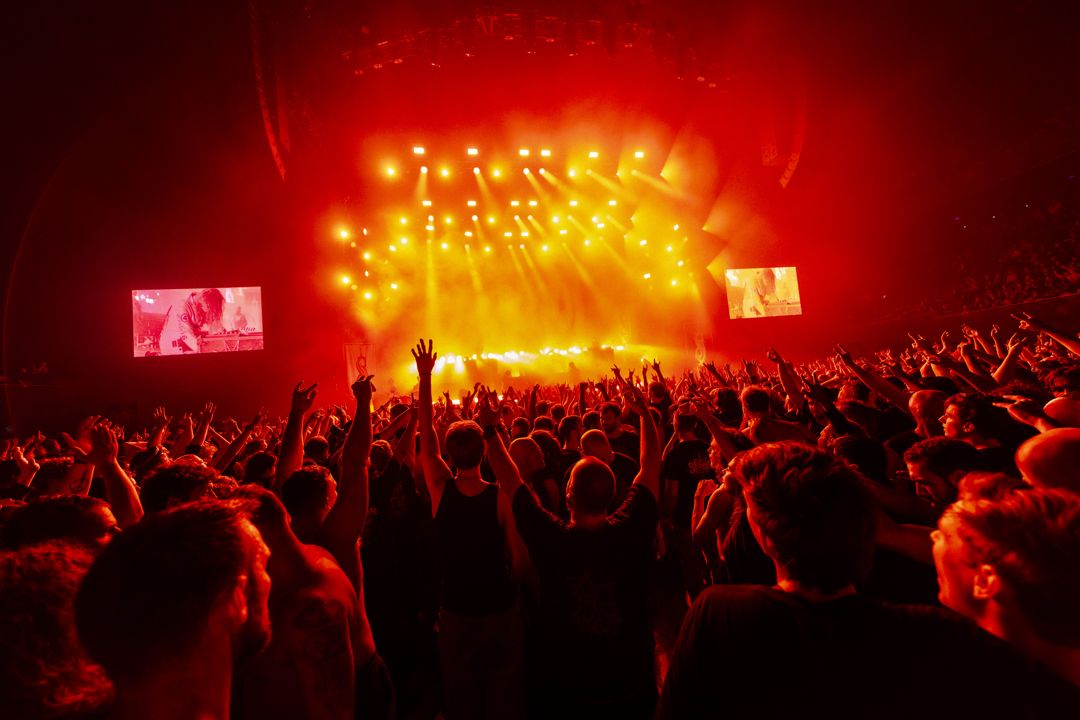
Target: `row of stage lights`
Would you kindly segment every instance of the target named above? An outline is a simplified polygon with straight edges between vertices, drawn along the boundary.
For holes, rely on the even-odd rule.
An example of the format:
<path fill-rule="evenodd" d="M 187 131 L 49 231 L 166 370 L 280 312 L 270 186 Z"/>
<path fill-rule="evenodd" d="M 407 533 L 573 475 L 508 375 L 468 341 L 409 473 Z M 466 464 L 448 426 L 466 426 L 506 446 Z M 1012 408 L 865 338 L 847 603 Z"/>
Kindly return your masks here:
<path fill-rule="evenodd" d="M 391 178 L 396 178 L 400 173 L 397 167 L 392 164 L 387 164 L 384 169 L 384 173 Z M 412 148 L 413 155 L 419 157 L 427 157 L 427 147 L 417 145 Z M 533 156 L 532 148 L 523 147 L 518 149 L 518 157 L 523 158 L 529 158 Z M 541 158 L 551 158 L 553 154 L 551 148 L 540 148 L 536 154 Z M 446 179 L 453 175 L 448 167 L 442 166 L 438 171 L 439 176 Z M 479 148 L 469 146 L 466 150 L 466 155 L 470 157 L 478 157 L 480 153 Z M 490 171 L 490 176 L 494 178 L 501 178 L 503 174 L 502 168 L 494 167 Z M 600 150 L 588 150 L 587 157 L 591 160 L 596 160 L 600 158 Z M 635 150 L 633 156 L 637 161 L 645 158 L 645 150 Z M 420 173 L 425 175 L 429 174 L 429 167 L 423 164 L 420 168 Z M 474 166 L 472 170 L 473 174 L 479 175 L 483 172 L 479 166 Z M 576 177 L 577 173 L 576 169 L 570 168 L 567 173 L 569 177 Z M 524 168 L 522 173 L 529 176 L 532 172 L 530 168 Z M 546 169 L 542 167 L 537 172 L 542 175 L 547 173 Z"/>

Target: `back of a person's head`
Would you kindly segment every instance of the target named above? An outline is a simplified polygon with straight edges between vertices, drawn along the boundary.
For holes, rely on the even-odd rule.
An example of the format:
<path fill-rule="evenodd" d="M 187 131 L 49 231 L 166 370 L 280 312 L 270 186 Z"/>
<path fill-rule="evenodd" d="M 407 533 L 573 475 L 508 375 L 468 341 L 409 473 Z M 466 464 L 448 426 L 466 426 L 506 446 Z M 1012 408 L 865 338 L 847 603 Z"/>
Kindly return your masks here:
<path fill-rule="evenodd" d="M 258 451 L 251 455 L 247 460 L 244 466 L 244 482 L 249 483 L 254 483 L 265 486 L 269 486 L 272 481 L 272 476 L 277 463 L 277 457 L 272 453 L 265 451 Z"/>
<path fill-rule="evenodd" d="M 698 422 L 697 418 L 693 414 L 678 412 L 674 416 L 675 424 L 675 430 L 680 433 L 692 433 L 696 430 Z"/>
<path fill-rule="evenodd" d="M 516 417 L 511 423 L 511 431 L 513 436 L 518 437 L 527 435 L 531 430 L 531 425 L 528 419 L 523 417 Z"/>
<path fill-rule="evenodd" d="M 756 385 L 752 385 L 745 388 L 741 394 L 741 402 L 746 411 L 759 414 L 767 413 L 770 409 L 770 394 L 765 388 Z"/>
<path fill-rule="evenodd" d="M 831 449 L 834 454 L 845 461 L 868 478 L 880 483 L 888 484 L 888 457 L 884 446 L 878 441 L 868 438 L 849 436 L 843 436 L 833 443 Z"/>
<path fill-rule="evenodd" d="M 116 537 L 96 559 L 82 583 L 76 601 L 76 618 L 79 634 L 90 656 L 102 665 L 113 680 L 135 679 L 167 670 L 171 660 L 188 654 L 207 630 L 207 622 L 214 607 L 236 588 L 239 577 L 250 569 L 257 533 L 234 507 L 216 500 L 188 504 L 148 516 Z"/>
<path fill-rule="evenodd" d="M 735 389 L 723 387 L 717 389 L 714 394 L 714 403 L 721 417 L 726 419 L 735 418 L 741 418 L 742 414 L 742 405 L 739 394 Z"/>
<path fill-rule="evenodd" d="M 868 572 L 874 548 L 875 515 L 873 501 L 855 471 L 827 453 L 810 446 L 792 442 L 765 444 L 740 453 L 731 464 L 732 474 L 748 503 L 749 515 L 765 540 L 765 549 L 784 576 L 824 593 L 833 593 L 861 582 Z"/>
<path fill-rule="evenodd" d="M 146 478 L 141 488 L 140 495 L 144 511 L 148 513 L 160 512 L 176 505 L 206 498 L 210 495 L 212 487 L 218 476 L 214 470 L 195 464 L 171 463 L 160 467 Z"/>
<path fill-rule="evenodd" d="M 561 443 L 565 443 L 569 441 L 575 432 L 581 433 L 582 427 L 582 418 L 576 415 L 568 415 L 559 422 L 557 430 L 558 439 Z"/>
<path fill-rule="evenodd" d="M 595 410 L 589 410 L 582 417 L 582 426 L 584 430 L 597 429 L 601 427 L 601 417 L 599 412 Z"/>
<path fill-rule="evenodd" d="M 948 397 L 959 393 L 959 387 L 956 381 L 951 378 L 947 377 L 933 375 L 926 377 L 919 378 L 919 384 L 925 389 L 936 390 L 943 393 Z"/>
<path fill-rule="evenodd" d="M 554 433 L 556 428 L 556 421 L 550 416 L 545 415 L 535 418 L 533 424 L 533 429 L 545 430 Z"/>
<path fill-rule="evenodd" d="M 372 443 L 369 455 L 372 467 L 376 472 L 380 472 L 386 468 L 393 456 L 393 449 L 388 441 L 380 439 Z"/>
<path fill-rule="evenodd" d="M 602 461 L 594 457 L 585 457 L 577 462 L 572 468 L 567 488 L 567 505 L 576 513 L 583 515 L 593 515 L 606 514 L 615 492 L 615 477 L 611 469 Z"/>
<path fill-rule="evenodd" d="M 132 477 L 140 487 L 145 479 L 164 464 L 168 462 L 168 453 L 163 447 L 153 446 L 137 452 L 131 459 L 129 465 Z"/>
<path fill-rule="evenodd" d="M 539 447 L 544 457 L 545 465 L 551 468 L 557 468 L 561 452 L 561 446 L 552 433 L 545 430 L 539 429 L 533 431 L 529 436 Z"/>
<path fill-rule="evenodd" d="M 611 447 L 606 435 L 602 430 L 596 429 L 592 429 L 587 431 L 580 437 L 581 450 L 583 455 L 597 457 L 606 457 L 611 451 Z"/>
<path fill-rule="evenodd" d="M 324 437 L 320 435 L 310 437 L 305 443 L 303 450 L 304 457 L 312 459 L 319 463 L 324 462 L 329 455 L 330 446 L 328 440 Z"/>
<path fill-rule="evenodd" d="M 44 543 L 16 551 L 0 552 L 0 635 L 3 639 L 3 648 L 0 652 L 0 716 L 11 718 L 52 718 L 89 716 L 107 702 L 111 693 L 111 685 L 102 667 L 92 661 L 79 641 L 75 626 L 74 607 L 76 592 L 92 561 L 90 553 L 67 544 Z"/>
<path fill-rule="evenodd" d="M 955 521 L 972 566 L 990 565 L 1004 582 L 1006 595 L 1003 602 L 1008 604 L 1013 602 L 1024 620 L 1040 639 L 1052 645 L 1080 650 L 1080 497 L 1067 491 L 1056 489 L 1025 488 L 1004 494 L 992 500 L 973 500 L 954 504 L 947 512 Z"/>
<path fill-rule="evenodd" d="M 467 420 L 454 422 L 448 429 L 446 435 L 446 450 L 456 470 L 468 470 L 476 468 L 481 464 L 484 456 L 484 448 L 483 431 L 477 423 Z"/>
<path fill-rule="evenodd" d="M 1065 489 L 1080 493 L 1080 428 L 1056 428 L 1032 437 L 1019 446 L 1015 456 L 1017 465 L 1024 479 L 1034 486 Z"/>
<path fill-rule="evenodd" d="M 926 469 L 943 478 L 948 478 L 953 472 L 967 472 L 980 469 L 981 459 L 978 451 L 970 444 L 961 440 L 942 437 L 934 437 L 919 441 L 904 452 L 905 463 L 923 465 Z"/>
<path fill-rule="evenodd" d="M 0 530 L 0 548 L 15 549 L 49 541 L 77 544 L 95 553 L 109 539 L 116 528 L 115 520 L 107 503 L 100 499 L 82 496 L 66 495 L 36 500 L 16 508 L 10 513 Z"/>
<path fill-rule="evenodd" d="M 561 405 L 554 405 L 550 410 L 550 416 L 554 423 L 560 422 L 566 415 L 566 409 Z"/>
<path fill-rule="evenodd" d="M 959 502 L 978 500 L 995 500 L 1017 490 L 1026 487 L 1022 480 L 1013 476 L 999 472 L 987 472 L 979 471 L 967 473 L 960 481 L 958 488 L 958 498 Z"/>
<path fill-rule="evenodd" d="M 281 486 L 281 499 L 291 516 L 295 518 L 308 518 L 328 511 L 333 497 L 335 482 L 329 470 L 319 465 L 311 464 L 294 471 Z"/>

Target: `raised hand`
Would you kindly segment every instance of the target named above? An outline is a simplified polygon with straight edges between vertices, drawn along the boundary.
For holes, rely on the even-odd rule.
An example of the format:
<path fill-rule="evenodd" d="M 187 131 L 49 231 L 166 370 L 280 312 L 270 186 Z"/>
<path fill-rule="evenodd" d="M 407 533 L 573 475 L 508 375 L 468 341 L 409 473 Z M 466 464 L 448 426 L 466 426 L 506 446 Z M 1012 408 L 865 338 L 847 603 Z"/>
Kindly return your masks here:
<path fill-rule="evenodd" d="M 118 454 L 118 442 L 116 434 L 112 431 L 106 423 L 98 423 L 90 430 L 90 450 L 87 454 L 87 459 L 93 464 L 99 467 L 110 465 L 116 462 Z"/>
<path fill-rule="evenodd" d="M 846 364 L 852 362 L 852 357 L 850 353 L 843 345 L 838 343 L 834 346 L 833 350 L 842 362 Z"/>
<path fill-rule="evenodd" d="M 433 351 L 433 341 L 429 338 L 426 348 L 423 339 L 420 340 L 415 349 L 411 351 L 415 361 L 418 373 L 424 375 L 431 375 L 435 362 L 438 357 L 437 353 Z"/>
<path fill-rule="evenodd" d="M 372 382 L 373 375 L 360 376 L 351 386 L 352 392 L 358 407 L 370 407 L 372 398 L 375 388 Z"/>
<path fill-rule="evenodd" d="M 25 453 L 23 449 L 18 443 L 14 443 L 12 451 L 12 458 L 19 470 L 20 475 L 33 475 L 40 470 L 40 465 L 36 460 L 33 453 Z"/>
<path fill-rule="evenodd" d="M 166 411 L 164 406 L 158 406 L 152 411 L 151 418 L 156 426 L 161 427 L 167 427 L 170 423 L 172 418 L 166 415 Z"/>
<path fill-rule="evenodd" d="M 500 420 L 499 410 L 500 406 L 497 395 L 492 392 L 485 392 L 478 396 L 478 402 L 475 419 L 478 424 L 483 428 L 498 424 Z"/>
<path fill-rule="evenodd" d="M 92 415 L 81 421 L 74 438 L 66 432 L 62 432 L 62 437 L 68 447 L 74 451 L 76 455 L 83 456 L 87 455 L 91 449 L 90 436 L 91 429 L 99 420 L 101 416 Z"/>
<path fill-rule="evenodd" d="M 1006 348 L 1008 352 L 1012 352 L 1013 350 L 1022 348 L 1026 343 L 1028 339 L 1015 332 L 1007 342 Z"/>
<path fill-rule="evenodd" d="M 1034 317 L 1029 313 L 1021 311 L 1010 315 L 1015 319 L 1019 321 L 1019 328 L 1026 331 L 1041 332 L 1048 330 L 1048 325 L 1042 321 Z"/>
<path fill-rule="evenodd" d="M 203 410 L 201 414 L 201 419 L 207 421 L 211 421 L 217 409 L 215 404 L 211 402 L 207 402 L 204 406 Z"/>
<path fill-rule="evenodd" d="M 768 360 L 779 365 L 782 361 L 782 359 L 778 352 L 773 348 L 771 347 L 766 350 L 766 356 Z"/>

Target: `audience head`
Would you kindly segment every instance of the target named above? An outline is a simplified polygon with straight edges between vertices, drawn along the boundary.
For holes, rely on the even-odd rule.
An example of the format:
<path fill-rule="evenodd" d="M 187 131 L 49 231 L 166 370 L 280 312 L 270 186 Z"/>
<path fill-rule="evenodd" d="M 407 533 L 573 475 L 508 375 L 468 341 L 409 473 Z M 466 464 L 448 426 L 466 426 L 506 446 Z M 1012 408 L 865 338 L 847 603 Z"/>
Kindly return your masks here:
<path fill-rule="evenodd" d="M 916 391 L 909 398 L 908 404 L 909 410 L 916 422 L 916 431 L 920 436 L 925 438 L 941 436 L 943 432 L 941 420 L 945 412 L 945 402 L 948 396 L 939 390 L 928 389 Z"/>
<path fill-rule="evenodd" d="M 34 501 L 14 509 L 0 528 L 0 546 L 6 549 L 16 549 L 49 541 L 77 545 L 94 554 L 108 543 L 119 530 L 116 520 L 109 505 L 101 499 L 71 495 L 64 495 Z"/>
<path fill-rule="evenodd" d="M 543 452 L 537 442 L 530 436 L 513 440 L 509 447 L 509 454 L 524 480 L 528 481 L 533 475 L 543 469 L 545 464 Z"/>
<path fill-rule="evenodd" d="M 606 463 L 595 457 L 584 457 L 572 467 L 566 490 L 567 504 L 573 518 L 577 518 L 605 516 L 615 493 L 615 475 Z"/>
<path fill-rule="evenodd" d="M 329 459 L 330 451 L 329 443 L 326 438 L 320 435 L 314 435 L 305 442 L 303 449 L 304 457 L 320 465 L 325 465 Z"/>
<path fill-rule="evenodd" d="M 1080 650 L 1080 549 L 1080 497 L 1062 490 L 1033 488 L 1007 492 L 994 499 L 973 499 L 957 503 L 944 514 L 934 535 L 934 559 L 938 574 L 941 603 L 970 618 L 990 632 L 1025 647 L 1052 646 Z"/>
<path fill-rule="evenodd" d="M 272 452 L 260 451 L 250 455 L 244 465 L 243 480 L 246 483 L 256 484 L 265 487 L 270 487 L 276 472 L 277 458 Z"/>
<path fill-rule="evenodd" d="M 1007 413 L 999 407 L 995 406 L 989 397 L 975 393 L 959 393 L 947 398 L 945 405 L 945 411 L 941 419 L 945 437 L 976 443 L 988 440 L 1003 440 L 1005 426 L 1009 421 Z"/>
<path fill-rule="evenodd" d="M 676 412 L 674 416 L 674 426 L 681 440 L 688 440 L 694 438 L 698 423 L 697 419 L 693 414 L 680 412 Z"/>
<path fill-rule="evenodd" d="M 978 451 L 970 444 L 959 440 L 946 437 L 939 437 L 923 440 L 916 443 L 904 453 L 904 459 L 911 481 L 939 507 L 943 507 L 954 501 L 957 496 L 957 488 L 961 478 L 969 472 L 980 469 L 981 461 Z"/>
<path fill-rule="evenodd" d="M 874 549 L 874 505 L 856 472 L 827 453 L 810 446 L 792 442 L 765 444 L 739 454 L 730 465 L 732 479 L 741 489 L 747 504 L 747 518 L 761 546 L 774 562 L 780 582 L 790 581 L 824 594 L 834 594 L 859 584 L 868 573 Z"/>
<path fill-rule="evenodd" d="M 459 471 L 478 468 L 484 456 L 484 447 L 483 432 L 479 425 L 472 421 L 456 421 L 447 430 L 445 443 L 447 452 L 455 469 Z"/>
<path fill-rule="evenodd" d="M 583 429 L 581 416 L 573 415 L 568 415 L 561 420 L 558 427 L 558 439 L 563 446 L 576 444 L 580 439 Z"/>
<path fill-rule="evenodd" d="M 511 422 L 510 435 L 512 439 L 515 439 L 527 436 L 531 430 L 531 426 L 529 420 L 523 417 L 517 417 Z"/>
<path fill-rule="evenodd" d="M 203 664 L 207 653 L 225 652 L 235 662 L 261 651 L 269 639 L 268 601 L 270 581 L 265 568 L 269 551 L 255 528 L 236 507 L 216 500 L 185 505 L 148 516 L 113 540 L 97 558 L 81 584 L 76 601 L 76 618 L 79 634 L 90 656 L 102 665 L 122 695 L 125 684 L 134 684 L 175 672 L 182 663 Z"/>
<path fill-rule="evenodd" d="M 620 429 L 622 412 L 620 406 L 614 402 L 604 402 L 600 408 L 600 415 L 601 427 L 604 432 L 608 434 L 613 433 Z"/>
<path fill-rule="evenodd" d="M 836 440 L 831 447 L 832 453 L 849 464 L 866 477 L 882 484 L 889 484 L 888 471 L 888 460 L 885 448 L 880 442 L 869 438 L 850 436 L 844 436 Z"/>
<path fill-rule="evenodd" d="M 151 446 L 136 453 L 131 459 L 129 465 L 131 474 L 137 485 L 141 486 L 146 478 L 157 469 L 169 462 L 169 455 L 166 449 L 159 446 Z"/>
<path fill-rule="evenodd" d="M 596 458 L 606 463 L 610 463 L 614 460 L 614 455 L 607 437 L 605 433 L 601 430 L 596 429 L 586 431 L 581 437 L 581 451 L 583 456 Z"/>
<path fill-rule="evenodd" d="M 0 653 L 0 705 L 9 718 L 59 718 L 93 716 L 111 697 L 111 685 L 102 667 L 92 661 L 79 641 L 75 628 L 74 607 L 77 587 L 93 561 L 89 552 L 67 544 L 44 543 L 14 551 L 0 552 L 0 635 L 3 639 L 3 649 Z"/>
<path fill-rule="evenodd" d="M 533 425 L 533 429 L 543 430 L 554 433 L 556 428 L 556 422 L 551 416 L 543 415 L 545 416 L 540 416 L 535 419 Z"/>
<path fill-rule="evenodd" d="M 380 439 L 372 442 L 369 456 L 372 470 L 376 474 L 381 473 L 385 470 L 393 456 L 393 449 L 388 441 Z"/>
<path fill-rule="evenodd" d="M 769 392 L 763 387 L 756 385 L 752 385 L 744 388 L 741 394 L 741 401 L 744 414 L 748 414 L 754 416 L 763 416 L 769 414 L 771 410 L 771 398 Z"/>
<path fill-rule="evenodd" d="M 147 477 L 143 484 L 140 495 L 145 512 L 150 513 L 162 511 L 177 505 L 214 496 L 218 482 L 218 473 L 201 464 L 178 461 L 162 466 Z"/>
<path fill-rule="evenodd" d="M 591 410 L 582 415 L 582 425 L 584 430 L 599 429 L 601 428 L 601 417 L 599 411 Z"/>
<path fill-rule="evenodd" d="M 306 525 L 320 526 L 337 499 L 337 483 L 328 469 L 318 465 L 307 465 L 295 471 L 286 479 L 281 488 L 281 499 L 293 520 Z"/>
<path fill-rule="evenodd" d="M 1032 485 L 1039 487 L 1060 488 L 1080 493 L 1080 428 L 1060 428 L 1050 430 L 1033 437 L 1021 444 L 1016 453 L 1016 462 L 1023 478 Z"/>

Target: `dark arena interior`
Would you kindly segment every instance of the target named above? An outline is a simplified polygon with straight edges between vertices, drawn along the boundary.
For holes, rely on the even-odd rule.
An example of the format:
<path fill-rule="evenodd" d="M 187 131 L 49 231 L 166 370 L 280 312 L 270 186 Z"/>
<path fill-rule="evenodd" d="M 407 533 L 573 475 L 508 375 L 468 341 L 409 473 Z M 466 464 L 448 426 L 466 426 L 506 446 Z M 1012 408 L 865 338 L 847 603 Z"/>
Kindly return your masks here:
<path fill-rule="evenodd" d="M 183 3 L 43 0 L 7 8 L 4 192 L 1 202 L 0 718 L 432 718 L 1073 717 L 1080 708 L 1080 5 L 1054 1 L 852 2 L 594 0 L 502 3 L 467 0 L 193 0 Z"/>

